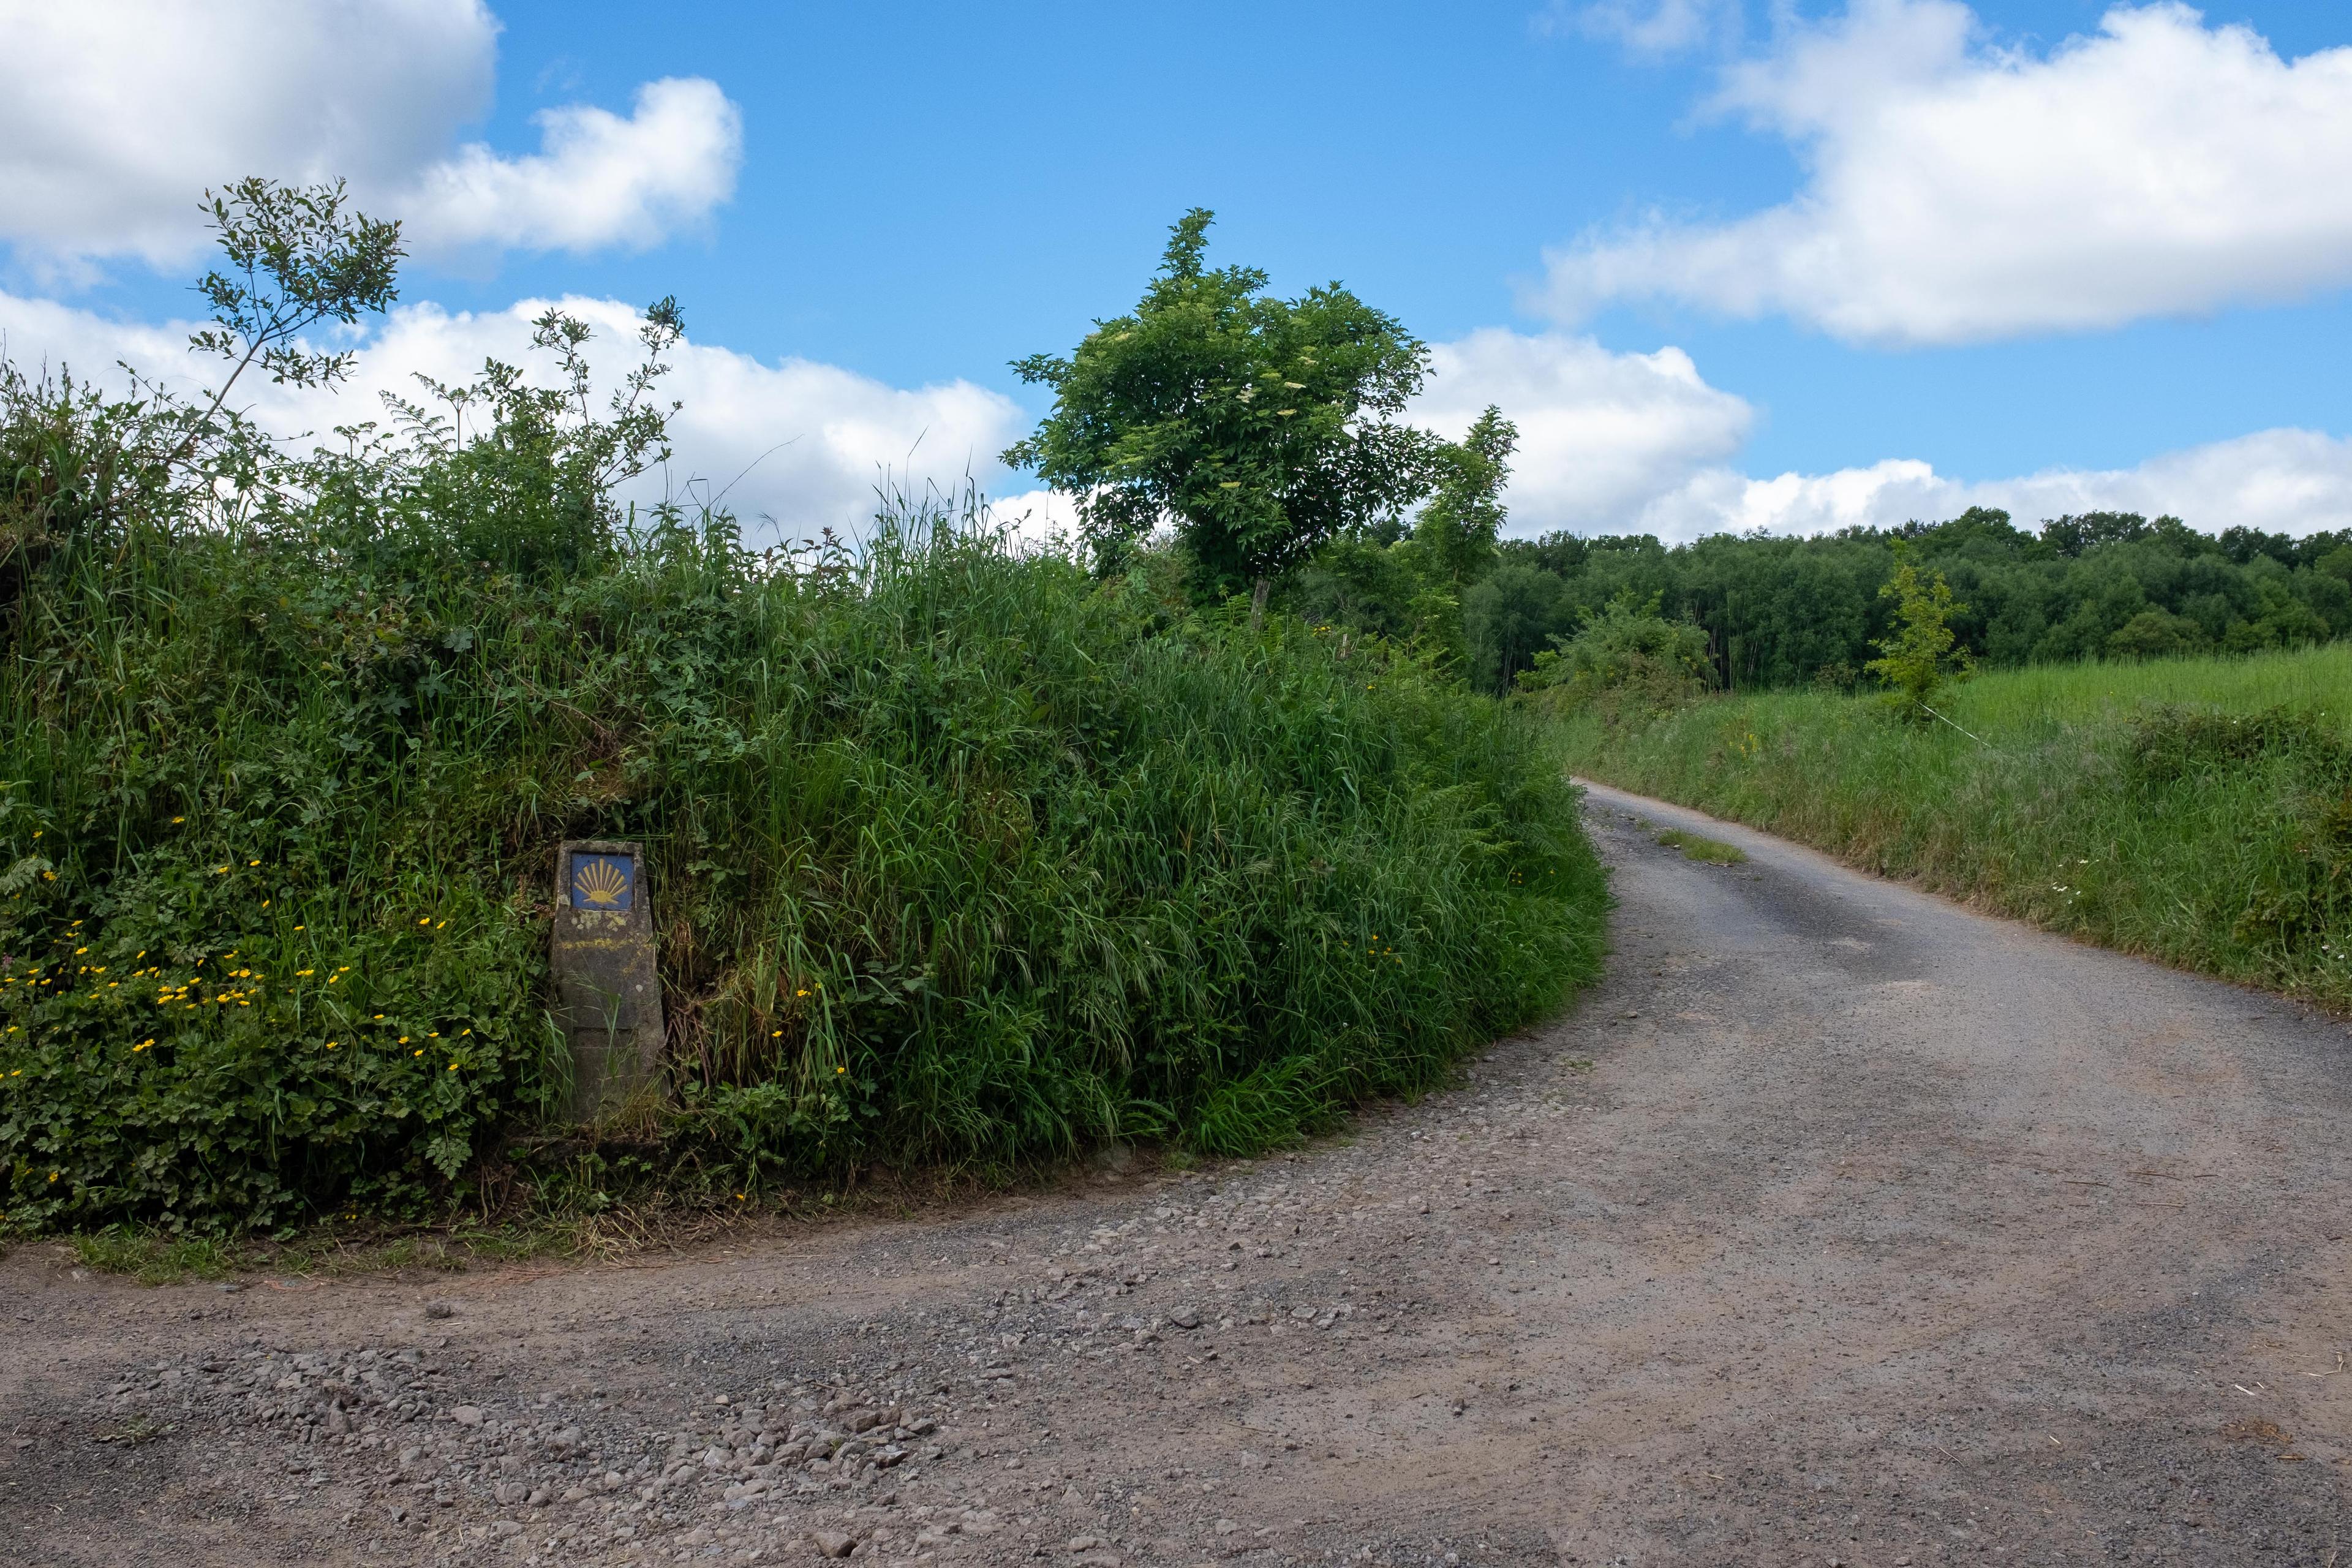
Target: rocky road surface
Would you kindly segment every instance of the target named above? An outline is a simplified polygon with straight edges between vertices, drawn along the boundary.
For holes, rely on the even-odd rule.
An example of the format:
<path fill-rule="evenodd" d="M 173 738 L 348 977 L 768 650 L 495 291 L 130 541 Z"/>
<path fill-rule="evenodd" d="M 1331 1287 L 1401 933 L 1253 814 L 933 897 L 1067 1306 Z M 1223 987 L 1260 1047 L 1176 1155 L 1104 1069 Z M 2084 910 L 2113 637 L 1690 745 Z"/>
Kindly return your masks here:
<path fill-rule="evenodd" d="M 45 1245 L 0 1259 L 0 1563 L 17 1564 L 933 1563 L 944 1564 L 2334 1563 L 2352 1545 L 2352 1351 L 2345 1174 L 2352 1068 L 2343 1026 L 2289 1004 L 2083 948 L 1844 870 L 1804 850 L 1596 788 L 1587 806 L 1621 895 L 1612 978 L 1562 1021 L 1486 1051 L 1455 1090 L 1368 1113 L 1346 1136 L 1295 1154 L 1181 1174 L 1129 1167 L 945 1216 L 774 1228 L 683 1258 L 330 1283 L 278 1279 L 152 1289 L 81 1273 Z M 1657 846 L 1634 816 L 1742 845 L 1747 866 L 1701 866 Z"/>

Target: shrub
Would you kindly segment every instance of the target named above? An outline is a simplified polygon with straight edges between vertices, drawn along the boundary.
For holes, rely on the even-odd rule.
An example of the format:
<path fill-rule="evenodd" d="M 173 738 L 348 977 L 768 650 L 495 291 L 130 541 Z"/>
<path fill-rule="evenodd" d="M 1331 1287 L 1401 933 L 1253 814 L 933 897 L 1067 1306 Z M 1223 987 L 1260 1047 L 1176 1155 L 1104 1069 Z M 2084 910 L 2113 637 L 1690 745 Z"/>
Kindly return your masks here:
<path fill-rule="evenodd" d="M 2107 637 L 2107 651 L 2112 657 L 2139 658 L 2176 656 L 2201 651 L 2208 644 L 2201 628 L 2195 622 L 2160 609 L 2151 608 L 2139 612 Z"/>
<path fill-rule="evenodd" d="M 1628 711 L 1647 715 L 1669 711 L 1704 694 L 1713 683 L 1714 672 L 1704 632 L 1691 623 L 1668 621 L 1660 615 L 1658 595 L 1640 599 L 1629 590 L 1617 595 L 1599 613 L 1587 612 L 1582 626 L 1572 637 L 1553 638 L 1558 649 L 1537 656 L 1534 668 L 1518 679 L 1522 688 L 1540 693 L 1548 706 L 1566 710 L 1593 705 L 1612 720 Z"/>
<path fill-rule="evenodd" d="M 1897 709 L 1904 716 L 1925 721 L 1946 685 L 1967 677 L 1971 663 L 1965 650 L 1955 651 L 1956 636 L 1948 622 L 1968 607 L 1955 603 L 1948 584 L 1940 571 L 1922 574 L 1906 542 L 1898 541 L 1894 548 L 1895 574 L 1881 588 L 1881 596 L 1895 600 L 1897 624 L 1888 637 L 1876 643 L 1882 657 L 1867 661 L 1864 668 L 1886 682 Z"/>

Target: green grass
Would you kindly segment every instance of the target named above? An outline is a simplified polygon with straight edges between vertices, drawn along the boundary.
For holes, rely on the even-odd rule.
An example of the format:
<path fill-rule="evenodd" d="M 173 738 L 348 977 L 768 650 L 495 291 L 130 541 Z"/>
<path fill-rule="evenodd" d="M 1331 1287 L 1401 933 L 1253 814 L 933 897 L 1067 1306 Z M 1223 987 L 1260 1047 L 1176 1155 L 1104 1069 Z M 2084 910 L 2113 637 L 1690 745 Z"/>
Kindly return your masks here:
<path fill-rule="evenodd" d="M 84 1267 L 157 1286 L 268 1273 L 313 1279 L 391 1274 L 454 1274 L 482 1265 L 615 1255 L 669 1239 L 696 1237 L 711 1228 L 689 1217 L 635 1215 L 625 1227 L 537 1213 L 509 1217 L 498 1224 L 456 1223 L 425 1230 L 383 1232 L 369 1226 L 339 1229 L 320 1224 L 282 1242 L 248 1234 L 194 1233 L 125 1222 L 67 1234 L 63 1239 Z"/>
<path fill-rule="evenodd" d="M 1958 722 L 1981 733 L 1998 729 L 2011 738 L 2132 716 L 2154 705 L 2189 705 L 2242 714 L 2279 706 L 2326 713 L 2352 729 L 2352 642 L 2337 642 L 2294 652 L 2125 662 L 2089 661 L 2076 664 L 2030 667 L 1990 673 L 1953 689 L 1937 707 Z"/>
<path fill-rule="evenodd" d="M 188 1279 L 225 1279 L 245 1261 L 234 1245 L 211 1236 L 174 1236 L 121 1225 L 74 1235 L 69 1240 L 80 1263 L 101 1271 L 131 1276 L 142 1284 L 155 1285 L 179 1282 Z"/>
<path fill-rule="evenodd" d="M 1572 769 L 1608 784 L 1685 804 L 1825 849 L 1854 863 L 2108 946 L 2345 1007 L 2352 1005 L 2352 649 L 2337 644 L 2297 653 L 2031 668 L 1986 674 L 1935 704 L 1949 723 L 1896 723 L 1881 700 L 1801 690 L 1711 699 L 1666 715 L 1613 722 L 1589 710 L 1558 721 Z"/>
<path fill-rule="evenodd" d="M 1662 846 L 1679 849 L 1686 858 L 1699 862 L 1722 865 L 1744 864 L 1748 858 L 1744 851 L 1735 846 L 1678 829 L 1667 829 L 1657 834 L 1655 841 Z"/>
<path fill-rule="evenodd" d="M 885 1166 L 1009 1171 L 1122 1138 L 1233 1155 L 1307 1136 L 1366 1098 L 1427 1087 L 1464 1051 L 1546 1014 L 1598 973 L 1606 887 L 1538 723 L 1374 644 L 1343 651 L 1300 623 L 1193 613 L 1138 578 L 1097 579 L 1067 557 L 1017 552 L 979 516 L 898 507 L 862 551 L 749 552 L 723 515 L 622 517 L 569 460 L 522 437 L 304 463 L 220 516 L 208 491 L 135 495 L 126 506 L 43 479 L 96 429 L 47 415 L 26 426 L 0 524 L 0 1229 L 270 1229 L 502 1212 L 521 1193 L 589 1219 L 657 1194 L 728 1202 Z M 638 1121 L 582 1135 L 550 1124 L 567 1069 L 543 1001 L 552 846 L 590 836 L 645 842 L 670 1039 L 664 1100 Z"/>

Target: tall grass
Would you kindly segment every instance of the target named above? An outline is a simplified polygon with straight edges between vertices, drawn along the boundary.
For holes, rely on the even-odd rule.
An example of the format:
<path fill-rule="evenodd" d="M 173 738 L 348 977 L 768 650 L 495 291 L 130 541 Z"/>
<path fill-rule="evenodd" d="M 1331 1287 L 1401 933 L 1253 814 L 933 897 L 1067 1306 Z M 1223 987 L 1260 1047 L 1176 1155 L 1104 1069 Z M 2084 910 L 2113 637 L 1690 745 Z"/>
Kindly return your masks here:
<path fill-rule="evenodd" d="M 1463 1048 L 1542 1015 L 1598 971 L 1604 886 L 1544 738 L 1528 720 L 1443 686 L 1416 665 L 1278 621 L 1262 631 L 1188 612 L 1054 554 L 1016 554 L 979 514 L 898 505 L 864 551 L 747 552 L 725 517 L 663 514 L 624 529 L 548 485 L 482 482 L 459 451 L 401 476 L 312 470 L 301 493 L 211 527 L 114 526 L 42 537 L 10 562 L 0 683 L 0 1211 L 17 1228 L 145 1218 L 171 1225 L 278 1226 L 340 1206 L 423 1209 L 462 1196 L 505 1140 L 559 1104 L 564 1064 L 544 1013 L 543 950 L 552 845 L 569 836 L 646 840 L 670 1036 L 668 1101 L 629 1134 L 734 1185 L 880 1162 L 1006 1164 L 1138 1134 L 1234 1153 L 1321 1125 L 1355 1100 L 1429 1084 Z"/>
<path fill-rule="evenodd" d="M 1607 783 L 1686 804 L 1819 847 L 1861 865 L 2116 948 L 2343 1006 L 2352 1005 L 2352 650 L 2338 645 L 2296 653 L 2027 668 L 1985 675 L 1937 703 L 1950 722 L 1916 726 L 1892 721 L 1881 700 L 1809 692 L 1762 693 L 1706 701 L 1664 716 L 1614 723 L 1590 710 L 1560 721 L 1560 734 L 1575 769 Z"/>

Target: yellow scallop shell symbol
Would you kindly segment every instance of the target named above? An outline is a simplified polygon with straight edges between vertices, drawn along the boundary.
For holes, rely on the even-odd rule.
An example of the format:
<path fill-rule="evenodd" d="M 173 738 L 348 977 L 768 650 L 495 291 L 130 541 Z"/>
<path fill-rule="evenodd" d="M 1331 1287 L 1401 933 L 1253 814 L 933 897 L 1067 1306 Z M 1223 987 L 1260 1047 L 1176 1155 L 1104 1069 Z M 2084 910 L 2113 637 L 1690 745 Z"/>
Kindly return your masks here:
<path fill-rule="evenodd" d="M 607 908 L 616 906 L 627 888 L 627 877 L 619 866 L 608 858 L 587 861 L 575 870 L 574 887 L 590 906 Z"/>

